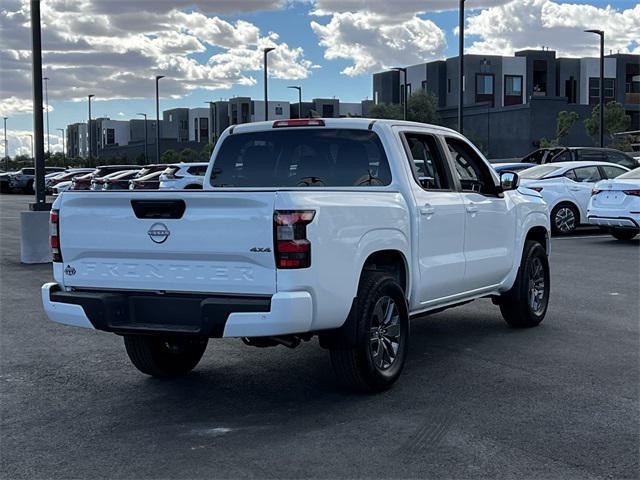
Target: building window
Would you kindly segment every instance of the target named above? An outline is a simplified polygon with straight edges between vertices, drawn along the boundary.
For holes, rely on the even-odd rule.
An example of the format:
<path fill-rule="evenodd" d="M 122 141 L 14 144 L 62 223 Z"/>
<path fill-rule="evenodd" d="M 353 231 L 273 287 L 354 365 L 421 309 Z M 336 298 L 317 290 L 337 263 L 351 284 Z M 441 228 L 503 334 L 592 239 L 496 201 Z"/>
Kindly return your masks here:
<path fill-rule="evenodd" d="M 208 128 L 208 118 L 200 118 L 199 121 L 199 141 L 203 141 L 208 140 L 209 135 Z"/>
<path fill-rule="evenodd" d="M 451 79 L 447 79 L 447 93 L 451 94 Z"/>
<path fill-rule="evenodd" d="M 571 78 L 565 81 L 565 95 L 568 103 L 577 103 L 577 81 L 573 77 L 569 77 Z"/>
<path fill-rule="evenodd" d="M 600 92 L 599 85 L 599 77 L 589 77 L 589 104 L 594 105 L 599 103 L 599 96 Z M 615 78 L 604 78 L 604 97 L 605 103 L 615 100 Z"/>
<path fill-rule="evenodd" d="M 171 114 L 169 114 L 169 122 L 173 122 L 173 115 Z"/>
<path fill-rule="evenodd" d="M 477 103 L 490 102 L 493 107 L 494 100 L 494 74 L 476 74 L 476 89 L 475 102 Z"/>
<path fill-rule="evenodd" d="M 275 115 L 283 115 L 283 107 L 281 106 L 276 106 L 275 109 Z"/>
<path fill-rule="evenodd" d="M 504 105 L 511 105 L 522 104 L 523 94 L 523 77 L 518 75 L 505 75 L 504 86 Z"/>
<path fill-rule="evenodd" d="M 630 62 L 625 67 L 625 89 L 624 104 L 640 104 L 640 64 L 634 62 Z"/>
<path fill-rule="evenodd" d="M 333 118 L 334 116 L 334 106 L 331 104 L 323 104 L 322 107 L 322 117 L 325 118 Z"/>
<path fill-rule="evenodd" d="M 544 60 L 533 60 L 533 96 L 546 96 L 547 92 L 547 62 Z"/>
<path fill-rule="evenodd" d="M 115 144 L 115 130 L 113 129 L 109 128 L 105 129 L 105 144 L 107 145 L 111 145 Z"/>
<path fill-rule="evenodd" d="M 255 102 L 253 101 L 251 101 L 251 115 L 255 115 Z"/>
<path fill-rule="evenodd" d="M 421 83 L 421 85 L 422 91 L 427 92 L 427 81 L 425 80 L 424 79 Z"/>

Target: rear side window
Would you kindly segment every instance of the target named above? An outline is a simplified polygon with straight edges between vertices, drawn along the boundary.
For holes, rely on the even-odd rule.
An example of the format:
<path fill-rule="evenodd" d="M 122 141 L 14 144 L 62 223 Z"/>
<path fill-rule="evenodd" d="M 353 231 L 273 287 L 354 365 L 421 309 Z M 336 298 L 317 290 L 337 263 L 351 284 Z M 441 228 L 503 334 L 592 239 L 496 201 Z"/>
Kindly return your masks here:
<path fill-rule="evenodd" d="M 584 150 L 579 150 L 578 155 L 578 160 L 585 161 L 606 161 L 606 158 L 604 152 L 599 150 L 594 150 L 582 149 Z"/>
<path fill-rule="evenodd" d="M 200 166 L 193 166 L 188 168 L 187 171 L 190 174 L 196 176 L 204 176 L 208 167 L 207 165 L 202 165 Z"/>
<path fill-rule="evenodd" d="M 390 184 L 391 176 L 389 164 L 378 135 L 368 130 L 311 128 L 297 128 L 230 135 L 223 143 L 215 160 L 210 181 L 213 187 L 319 187 L 382 186 Z"/>
<path fill-rule="evenodd" d="M 635 168 L 637 165 L 635 161 L 631 158 L 621 153 L 609 151 L 605 155 L 607 156 L 606 161 L 620 165 L 629 168 Z"/>

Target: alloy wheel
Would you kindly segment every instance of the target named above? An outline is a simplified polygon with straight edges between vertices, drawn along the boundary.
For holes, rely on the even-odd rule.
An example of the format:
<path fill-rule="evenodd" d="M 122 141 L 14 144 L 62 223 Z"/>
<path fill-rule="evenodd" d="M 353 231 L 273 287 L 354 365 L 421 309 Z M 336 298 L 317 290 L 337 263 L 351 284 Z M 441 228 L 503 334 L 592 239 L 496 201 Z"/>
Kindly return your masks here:
<path fill-rule="evenodd" d="M 398 352 L 400 347 L 401 335 L 400 315 L 396 304 L 392 298 L 388 296 L 382 296 L 376 303 L 373 309 L 370 331 L 370 351 L 374 365 L 380 370 L 387 370 L 393 365 L 397 358 Z"/>
<path fill-rule="evenodd" d="M 540 258 L 535 257 L 531 260 L 531 264 L 529 269 L 528 290 L 529 306 L 536 315 L 540 315 L 544 311 L 545 305 L 545 292 L 546 276 L 543 264 Z"/>
<path fill-rule="evenodd" d="M 575 229 L 575 224 L 576 220 L 575 215 L 572 209 L 568 207 L 561 207 L 556 213 L 554 221 L 556 226 L 559 231 L 563 233 L 567 233 Z"/>

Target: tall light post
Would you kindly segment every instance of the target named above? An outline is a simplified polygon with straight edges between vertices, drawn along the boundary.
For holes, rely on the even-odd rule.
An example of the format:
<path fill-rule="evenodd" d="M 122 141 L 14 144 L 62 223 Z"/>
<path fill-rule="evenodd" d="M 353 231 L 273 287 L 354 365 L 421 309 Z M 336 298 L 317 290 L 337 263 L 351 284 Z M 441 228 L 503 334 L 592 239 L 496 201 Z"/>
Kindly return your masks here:
<path fill-rule="evenodd" d="M 37 211 L 45 211 L 50 209 L 50 205 L 46 203 L 44 143 L 42 83 L 42 62 L 40 0 L 30 0 L 30 15 L 32 50 L 32 81 L 33 103 L 33 120 L 35 140 L 35 156 L 34 160 L 35 170 L 35 184 L 36 202 L 30 205 L 30 210 Z"/>
<path fill-rule="evenodd" d="M 268 119 L 268 63 L 267 59 L 268 57 L 268 53 L 276 49 L 273 47 L 268 47 L 263 49 L 263 62 L 264 84 L 264 95 L 265 121 L 269 120 Z"/>
<path fill-rule="evenodd" d="M 49 112 L 48 89 L 48 82 L 49 78 L 48 77 L 44 77 L 45 97 L 46 111 L 45 109 L 46 115 L 47 140 L 47 151 L 49 154 L 51 153 L 50 148 L 50 140 L 49 117 Z"/>
<path fill-rule="evenodd" d="M 91 93 L 88 97 L 88 159 L 90 167 L 92 163 L 92 131 L 91 124 L 92 120 L 91 105 L 91 100 L 95 95 Z"/>
<path fill-rule="evenodd" d="M 403 67 L 394 67 L 393 70 L 404 73 L 403 74 L 404 81 L 403 88 L 404 92 L 403 99 L 403 119 L 407 121 L 407 105 L 408 101 L 407 82 L 407 69 Z"/>
<path fill-rule="evenodd" d="M 286 88 L 293 89 L 294 89 L 298 91 L 298 118 L 302 118 L 301 112 L 302 96 L 302 87 L 300 86 L 289 86 Z"/>
<path fill-rule="evenodd" d="M 159 80 L 165 77 L 162 75 L 157 75 L 155 78 L 156 105 L 156 161 L 159 165 L 160 161 L 160 129 L 159 106 Z"/>
<path fill-rule="evenodd" d="M 33 135 L 31 134 L 25 134 L 30 137 L 31 150 L 31 154 L 30 156 L 33 161 L 34 157 L 34 150 Z"/>
<path fill-rule="evenodd" d="M 463 132 L 463 121 L 464 99 L 464 27 L 465 15 L 464 8 L 465 0 L 459 0 L 459 64 L 458 107 L 458 130 L 461 135 Z"/>
<path fill-rule="evenodd" d="M 137 113 L 137 115 L 145 117 L 144 118 L 144 138 L 145 136 L 144 145 L 144 150 L 145 164 L 149 164 L 148 157 L 148 140 L 147 119 L 147 114 L 145 113 Z"/>
<path fill-rule="evenodd" d="M 209 105 L 210 114 L 211 120 L 210 131 L 211 129 L 211 138 L 210 140 L 213 146 L 216 142 L 217 130 L 217 107 L 214 101 L 210 101 L 204 102 Z"/>
<path fill-rule="evenodd" d="M 4 155 L 6 163 L 6 170 L 8 173 L 9 169 L 9 157 L 8 152 L 7 131 L 7 121 L 8 117 L 3 117 L 4 129 Z"/>
<path fill-rule="evenodd" d="M 599 136 L 600 148 L 604 147 L 604 106 L 605 108 L 604 101 L 604 41 L 605 35 L 604 31 L 600 30 L 591 29 L 584 32 L 596 34 L 600 36 L 600 60 L 599 83 Z"/>
<path fill-rule="evenodd" d="M 62 149 L 63 157 L 66 157 L 65 140 L 65 129 L 63 128 L 58 128 L 57 131 L 60 131 L 62 134 Z"/>

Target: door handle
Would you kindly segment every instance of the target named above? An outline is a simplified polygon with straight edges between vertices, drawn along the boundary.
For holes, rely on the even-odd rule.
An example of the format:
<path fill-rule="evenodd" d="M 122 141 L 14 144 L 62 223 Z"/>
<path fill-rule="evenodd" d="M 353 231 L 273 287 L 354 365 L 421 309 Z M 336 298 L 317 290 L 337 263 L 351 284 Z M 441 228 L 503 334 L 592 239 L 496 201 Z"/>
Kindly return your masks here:
<path fill-rule="evenodd" d="M 469 203 L 466 207 L 467 212 L 472 213 L 477 213 L 479 209 L 478 209 L 477 205 L 473 203 Z"/>
<path fill-rule="evenodd" d="M 420 213 L 423 215 L 431 215 L 435 213 L 435 209 L 434 208 L 431 204 L 427 203 L 425 203 L 424 206 L 420 207 Z"/>

